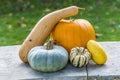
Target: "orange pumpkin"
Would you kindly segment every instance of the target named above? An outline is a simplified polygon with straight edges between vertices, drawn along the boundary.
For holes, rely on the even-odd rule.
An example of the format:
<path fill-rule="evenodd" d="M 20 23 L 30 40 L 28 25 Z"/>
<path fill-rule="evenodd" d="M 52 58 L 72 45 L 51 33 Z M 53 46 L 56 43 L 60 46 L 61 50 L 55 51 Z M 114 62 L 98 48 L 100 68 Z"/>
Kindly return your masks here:
<path fill-rule="evenodd" d="M 55 27 L 51 33 L 51 38 L 55 41 L 56 41 L 57 44 L 62 46 L 67 49 L 67 50 L 69 53 L 72 48 L 77 46 L 82 47 L 86 47 L 87 42 L 90 40 L 94 40 L 96 39 L 95 34 L 95 32 L 93 26 L 86 20 L 82 19 L 79 19 L 75 20 L 61 20 Z"/>

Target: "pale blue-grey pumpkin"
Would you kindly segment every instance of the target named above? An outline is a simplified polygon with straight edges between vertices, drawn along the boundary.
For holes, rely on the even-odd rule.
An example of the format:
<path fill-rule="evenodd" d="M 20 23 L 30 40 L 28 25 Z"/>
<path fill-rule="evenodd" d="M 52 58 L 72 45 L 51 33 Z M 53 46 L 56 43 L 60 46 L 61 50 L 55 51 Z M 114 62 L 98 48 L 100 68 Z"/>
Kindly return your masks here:
<path fill-rule="evenodd" d="M 49 48 L 49 46 L 48 46 L 48 50 L 46 49 L 46 45 L 42 46 L 38 46 L 31 49 L 28 55 L 28 61 L 31 67 L 36 70 L 38 71 L 47 72 L 52 72 L 57 71 L 65 67 L 68 61 L 68 52 L 61 46 L 54 45 L 52 49 Z"/>

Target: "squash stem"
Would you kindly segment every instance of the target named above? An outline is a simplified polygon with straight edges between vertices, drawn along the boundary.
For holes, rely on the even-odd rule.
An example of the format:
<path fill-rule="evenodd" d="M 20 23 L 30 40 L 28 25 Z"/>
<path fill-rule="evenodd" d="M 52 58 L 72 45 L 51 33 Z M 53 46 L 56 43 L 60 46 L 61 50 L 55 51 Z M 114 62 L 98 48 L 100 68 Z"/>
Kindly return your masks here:
<path fill-rule="evenodd" d="M 78 50 L 79 54 L 83 55 L 84 54 L 85 48 L 82 50 L 82 52 Z"/>
<path fill-rule="evenodd" d="M 77 9 L 81 10 L 85 10 L 85 8 L 80 8 L 80 7 Z"/>
<path fill-rule="evenodd" d="M 48 42 L 46 46 L 46 50 L 49 50 L 53 49 L 54 41 L 50 41 L 52 40 L 48 41 Z"/>

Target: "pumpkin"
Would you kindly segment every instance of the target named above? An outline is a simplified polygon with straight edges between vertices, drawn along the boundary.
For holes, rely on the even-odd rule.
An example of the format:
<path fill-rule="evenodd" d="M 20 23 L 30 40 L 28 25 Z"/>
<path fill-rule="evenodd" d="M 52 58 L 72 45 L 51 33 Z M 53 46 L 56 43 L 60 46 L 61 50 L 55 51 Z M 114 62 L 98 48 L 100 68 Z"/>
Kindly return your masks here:
<path fill-rule="evenodd" d="M 54 43 L 50 42 L 46 45 L 48 46 L 44 45 L 45 46 L 39 46 L 32 48 L 28 54 L 28 61 L 31 67 L 35 70 L 43 72 L 52 72 L 57 71 L 65 67 L 68 61 L 68 53 L 63 47 L 55 45 L 53 47 L 50 45 L 54 45 L 52 44 Z"/>
<path fill-rule="evenodd" d="M 86 47 L 87 42 L 90 40 L 94 40 L 96 39 L 94 29 L 92 25 L 87 20 L 83 19 L 79 19 L 75 20 L 61 20 L 55 27 L 52 31 L 51 34 L 51 40 L 52 38 L 55 42 L 56 40 L 56 44 L 60 45 L 67 49 L 67 50 L 69 53 L 71 49 L 77 46 L 82 47 Z"/>
<path fill-rule="evenodd" d="M 88 51 L 88 50 L 82 47 L 74 47 L 76 48 L 72 48 L 70 54 L 70 61 L 73 65 L 73 66 L 77 67 L 81 67 L 86 66 L 89 62 L 90 58 L 91 60 L 91 55 Z"/>
<path fill-rule="evenodd" d="M 93 61 L 97 64 L 101 65 L 105 63 L 106 63 L 107 59 L 106 51 L 104 49 L 98 42 L 93 40 L 89 40 L 87 44 L 87 48 L 91 54 L 92 58 Z"/>

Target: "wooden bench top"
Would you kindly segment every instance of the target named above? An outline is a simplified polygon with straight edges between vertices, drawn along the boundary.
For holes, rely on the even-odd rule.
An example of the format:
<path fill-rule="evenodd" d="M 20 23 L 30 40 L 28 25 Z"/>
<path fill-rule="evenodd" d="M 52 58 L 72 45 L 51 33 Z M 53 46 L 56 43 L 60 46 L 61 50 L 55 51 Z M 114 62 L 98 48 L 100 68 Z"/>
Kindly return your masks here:
<path fill-rule="evenodd" d="M 115 80 L 120 80 L 120 42 L 100 42 L 100 43 L 104 48 L 106 50 L 108 59 L 106 63 L 106 64 L 99 66 L 101 65 L 97 65 L 91 61 L 90 62 L 88 66 L 81 68 L 76 68 L 72 66 L 72 65 L 68 63 L 68 65 L 63 69 L 59 71 L 50 73 L 44 73 L 36 71 L 32 69 L 31 68 L 28 63 L 23 63 L 19 58 L 18 54 L 20 46 L 21 45 L 7 46 L 0 46 L 0 80 L 19 80 L 17 79 L 30 80 L 28 79 L 33 80 L 88 80 L 86 79 L 93 80 L 112 80 L 117 79 Z"/>

